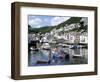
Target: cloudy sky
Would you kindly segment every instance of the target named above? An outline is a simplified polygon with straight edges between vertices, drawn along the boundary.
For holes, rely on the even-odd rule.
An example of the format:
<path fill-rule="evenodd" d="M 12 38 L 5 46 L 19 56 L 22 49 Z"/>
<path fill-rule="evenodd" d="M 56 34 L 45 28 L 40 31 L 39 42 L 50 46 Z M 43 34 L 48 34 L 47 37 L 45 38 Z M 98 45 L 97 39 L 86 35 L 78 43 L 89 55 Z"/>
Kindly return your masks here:
<path fill-rule="evenodd" d="M 32 28 L 39 28 L 43 26 L 52 26 L 57 25 L 62 22 L 64 22 L 64 21 L 69 19 L 70 17 L 65 16 L 67 17 L 57 16 L 45 16 L 41 15 L 43 16 L 35 15 L 32 15 L 28 16 L 28 24 L 31 25 Z"/>

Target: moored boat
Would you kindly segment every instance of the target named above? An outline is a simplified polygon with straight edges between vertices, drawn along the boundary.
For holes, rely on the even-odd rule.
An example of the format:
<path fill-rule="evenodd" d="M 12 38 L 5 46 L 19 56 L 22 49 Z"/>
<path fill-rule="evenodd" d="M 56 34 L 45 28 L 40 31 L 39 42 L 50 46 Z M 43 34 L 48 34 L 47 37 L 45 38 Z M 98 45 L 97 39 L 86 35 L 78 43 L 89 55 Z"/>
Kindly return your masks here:
<path fill-rule="evenodd" d="M 49 44 L 50 43 L 42 43 L 44 44 L 40 47 L 43 49 L 49 50 L 51 48 Z"/>
<path fill-rule="evenodd" d="M 73 55 L 73 58 L 82 58 L 84 56 L 80 55 Z"/>

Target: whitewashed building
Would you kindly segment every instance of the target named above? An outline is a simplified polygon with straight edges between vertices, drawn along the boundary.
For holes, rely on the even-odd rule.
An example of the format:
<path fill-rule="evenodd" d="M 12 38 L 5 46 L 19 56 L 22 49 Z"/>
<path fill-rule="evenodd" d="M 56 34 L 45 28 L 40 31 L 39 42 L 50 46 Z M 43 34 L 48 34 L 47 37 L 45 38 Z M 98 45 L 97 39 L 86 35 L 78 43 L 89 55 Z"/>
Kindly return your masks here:
<path fill-rule="evenodd" d="M 88 43 L 88 35 L 85 31 L 85 33 L 82 33 L 80 36 L 80 43 Z"/>

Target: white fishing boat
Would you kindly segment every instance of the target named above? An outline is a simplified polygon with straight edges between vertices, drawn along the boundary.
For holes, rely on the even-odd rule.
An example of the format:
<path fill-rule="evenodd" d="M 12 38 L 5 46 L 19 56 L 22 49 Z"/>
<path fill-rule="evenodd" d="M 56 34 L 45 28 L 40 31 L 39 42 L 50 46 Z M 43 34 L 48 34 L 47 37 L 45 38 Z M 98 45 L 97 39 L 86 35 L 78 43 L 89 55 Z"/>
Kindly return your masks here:
<path fill-rule="evenodd" d="M 73 54 L 73 58 L 82 58 L 83 56 L 79 54 L 75 54 L 74 56 Z"/>
<path fill-rule="evenodd" d="M 63 47 L 70 47 L 66 44 L 62 44 Z"/>
<path fill-rule="evenodd" d="M 40 47 L 43 49 L 50 49 L 52 47 L 48 44 L 50 43 L 42 43 L 44 44 Z"/>
<path fill-rule="evenodd" d="M 30 47 L 30 51 L 38 51 L 39 49 L 40 48 L 36 48 Z"/>

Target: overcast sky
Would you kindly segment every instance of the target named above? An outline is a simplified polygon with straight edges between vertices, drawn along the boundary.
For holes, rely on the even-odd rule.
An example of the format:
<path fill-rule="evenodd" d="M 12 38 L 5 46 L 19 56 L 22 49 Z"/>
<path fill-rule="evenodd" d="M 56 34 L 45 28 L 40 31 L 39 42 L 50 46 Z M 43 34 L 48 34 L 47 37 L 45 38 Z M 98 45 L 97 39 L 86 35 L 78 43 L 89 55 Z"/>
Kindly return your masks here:
<path fill-rule="evenodd" d="M 70 17 L 65 16 L 67 17 L 57 16 L 49 16 L 39 15 L 41 16 L 37 15 L 32 15 L 28 16 L 28 24 L 32 26 L 32 28 L 39 28 L 43 26 L 52 26 L 60 24 L 61 22 L 65 22 L 64 21 L 69 19 Z"/>

